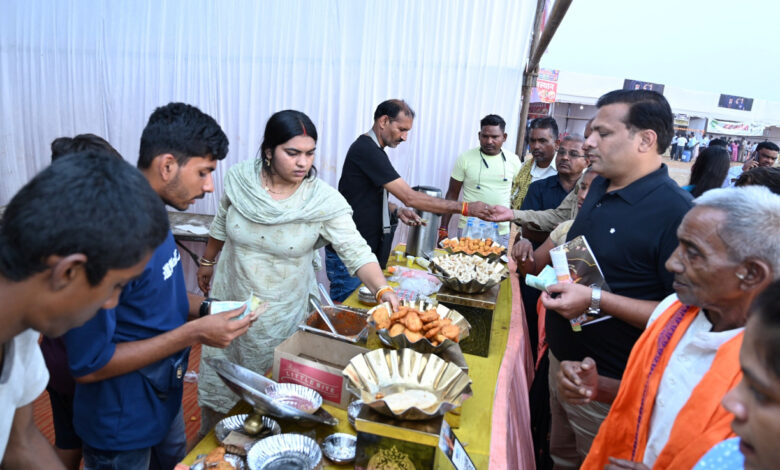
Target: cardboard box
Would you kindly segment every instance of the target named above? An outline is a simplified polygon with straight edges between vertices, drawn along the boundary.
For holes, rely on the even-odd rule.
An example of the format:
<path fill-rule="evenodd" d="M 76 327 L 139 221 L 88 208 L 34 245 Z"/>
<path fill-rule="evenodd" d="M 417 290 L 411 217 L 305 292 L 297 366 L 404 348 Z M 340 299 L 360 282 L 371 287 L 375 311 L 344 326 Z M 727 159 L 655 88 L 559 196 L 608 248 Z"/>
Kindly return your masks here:
<path fill-rule="evenodd" d="M 351 400 L 351 393 L 346 389 L 347 379 L 342 375 L 342 371 L 354 356 L 370 351 L 365 348 L 319 335 L 302 331 L 298 331 L 278 346 L 274 351 L 273 380 L 282 383 L 294 383 L 306 386 L 319 392 L 327 403 L 345 410 Z"/>

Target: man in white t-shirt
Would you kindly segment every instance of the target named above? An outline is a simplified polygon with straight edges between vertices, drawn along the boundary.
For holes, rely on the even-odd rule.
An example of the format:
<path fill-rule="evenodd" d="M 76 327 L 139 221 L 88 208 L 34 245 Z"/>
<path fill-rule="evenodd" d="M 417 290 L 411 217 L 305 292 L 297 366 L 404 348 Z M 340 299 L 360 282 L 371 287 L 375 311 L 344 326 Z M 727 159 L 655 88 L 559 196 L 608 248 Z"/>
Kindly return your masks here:
<path fill-rule="evenodd" d="M 685 134 L 681 134 L 678 138 L 677 143 L 677 151 L 676 155 L 673 156 L 673 160 L 682 160 L 682 156 L 683 152 L 686 148 L 686 147 L 688 140 L 685 136 Z"/>
<path fill-rule="evenodd" d="M 459 193 L 463 190 L 463 201 L 468 202 L 481 201 L 491 205 L 509 205 L 513 179 L 520 170 L 521 163 L 517 155 L 501 148 L 507 137 L 504 119 L 492 113 L 481 120 L 478 135 L 480 146 L 463 152 L 456 160 L 451 176 L 446 198 L 455 201 L 459 200 Z M 447 237 L 451 214 L 443 214 L 439 230 L 439 239 Z M 509 222 L 499 224 L 499 242 L 506 246 L 508 242 L 509 232 Z M 466 226 L 467 217 L 460 217 L 458 228 L 458 237 Z"/>
<path fill-rule="evenodd" d="M 0 321 L 0 465 L 4 470 L 21 469 L 65 469 L 52 448 L 33 423 L 32 402 L 42 393 L 48 381 L 48 374 L 38 342 L 40 332 L 49 337 L 57 337 L 89 320 L 100 308 L 111 308 L 117 304 L 122 287 L 141 273 L 155 247 L 164 240 L 168 230 L 167 213 L 159 198 L 136 168 L 114 155 L 103 152 L 85 152 L 62 157 L 32 179 L 10 201 L 0 221 L 0 301 L 4 309 Z"/>

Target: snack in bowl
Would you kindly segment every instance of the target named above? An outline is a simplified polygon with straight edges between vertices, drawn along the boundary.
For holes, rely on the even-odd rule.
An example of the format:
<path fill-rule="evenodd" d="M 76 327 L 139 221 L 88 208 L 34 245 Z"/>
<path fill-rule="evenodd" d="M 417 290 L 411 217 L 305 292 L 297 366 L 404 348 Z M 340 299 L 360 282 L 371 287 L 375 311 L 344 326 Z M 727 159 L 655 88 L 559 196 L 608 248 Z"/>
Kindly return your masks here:
<path fill-rule="evenodd" d="M 467 237 L 461 238 L 454 238 L 442 240 L 441 247 L 448 249 L 454 253 L 479 254 L 483 256 L 487 256 L 494 255 L 499 256 L 503 253 L 505 248 L 501 245 L 495 242 L 491 238 L 481 239 L 475 239 Z"/>
<path fill-rule="evenodd" d="M 423 353 L 438 352 L 467 337 L 471 326 L 466 319 L 457 312 L 444 306 L 422 301 L 411 302 L 403 300 L 401 306 L 394 313 L 388 303 L 381 304 L 369 311 L 370 318 L 369 322 L 375 326 L 380 339 L 386 345 L 401 348 L 408 347 Z"/>
<path fill-rule="evenodd" d="M 410 342 L 415 343 L 424 338 L 429 340 L 435 347 L 447 338 L 459 343 L 460 328 L 452 323 L 451 319 L 443 318 L 436 308 L 429 308 L 423 311 L 413 306 L 403 305 L 389 317 L 387 305 L 383 304 L 373 309 L 372 318 L 378 330 L 387 329 L 391 337 L 404 334 Z M 449 336 L 444 335 L 441 330 L 444 325 L 451 326 L 448 330 Z"/>

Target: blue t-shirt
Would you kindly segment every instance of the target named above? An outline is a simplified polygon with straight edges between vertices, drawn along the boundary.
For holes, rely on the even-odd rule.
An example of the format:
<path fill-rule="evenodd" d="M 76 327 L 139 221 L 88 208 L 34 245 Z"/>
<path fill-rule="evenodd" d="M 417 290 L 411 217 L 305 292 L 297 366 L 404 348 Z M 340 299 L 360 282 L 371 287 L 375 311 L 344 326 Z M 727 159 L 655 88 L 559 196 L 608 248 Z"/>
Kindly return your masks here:
<path fill-rule="evenodd" d="M 98 382 L 77 385 L 74 400 L 74 426 L 77 433 L 87 445 L 97 449 L 115 451 L 142 449 L 160 443 L 168 433 L 173 419 L 181 406 L 182 384 L 178 369 L 183 366 L 186 373 L 186 350 L 139 370 Z M 65 336 L 69 365 L 74 377 L 83 376 L 103 368 L 113 356 L 117 344 L 150 338 L 177 328 L 187 321 L 189 305 L 179 253 L 170 230 L 167 238 L 156 250 L 141 275 L 126 286 L 121 293 L 118 306 L 110 310 L 100 310 L 95 317 L 81 327 L 69 331 Z"/>

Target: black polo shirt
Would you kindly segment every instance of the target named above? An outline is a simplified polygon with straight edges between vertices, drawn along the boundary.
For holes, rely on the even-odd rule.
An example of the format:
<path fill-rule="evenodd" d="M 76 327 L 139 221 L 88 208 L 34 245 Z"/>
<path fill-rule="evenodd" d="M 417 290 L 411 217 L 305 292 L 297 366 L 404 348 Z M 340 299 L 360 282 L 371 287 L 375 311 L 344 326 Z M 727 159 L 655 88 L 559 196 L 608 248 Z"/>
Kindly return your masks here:
<path fill-rule="evenodd" d="M 568 241 L 583 234 L 595 254 L 611 292 L 631 298 L 660 301 L 672 292 L 673 275 L 665 269 L 664 264 L 678 244 L 676 232 L 683 217 L 692 206 L 692 196 L 669 177 L 666 165 L 662 165 L 659 169 L 621 189 L 607 193 L 609 181 L 599 176 L 592 183 L 587 196 L 567 236 Z M 548 311 L 546 318 L 546 336 L 552 352 L 560 360 L 581 360 L 587 356 L 594 358 L 600 375 L 616 378 L 621 378 L 632 347 L 642 331 L 614 318 L 582 327 L 582 332 L 573 332 L 569 321 L 553 311 Z"/>
<path fill-rule="evenodd" d="M 530 185 L 522 204 L 520 210 L 543 210 L 557 208 L 569 192 L 561 185 L 559 176 L 556 174 L 534 182 Z"/>
<path fill-rule="evenodd" d="M 373 253 L 381 260 L 379 251 L 383 228 L 382 218 L 383 210 L 383 197 L 384 185 L 401 177 L 392 165 L 385 151 L 377 145 L 372 138 L 366 135 L 360 135 L 348 150 L 339 182 L 338 189 L 353 209 L 353 219 L 358 230 L 371 248 Z M 386 258 L 387 254 L 382 255 Z"/>

